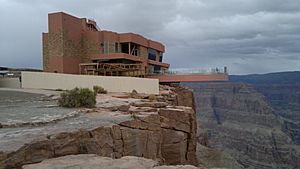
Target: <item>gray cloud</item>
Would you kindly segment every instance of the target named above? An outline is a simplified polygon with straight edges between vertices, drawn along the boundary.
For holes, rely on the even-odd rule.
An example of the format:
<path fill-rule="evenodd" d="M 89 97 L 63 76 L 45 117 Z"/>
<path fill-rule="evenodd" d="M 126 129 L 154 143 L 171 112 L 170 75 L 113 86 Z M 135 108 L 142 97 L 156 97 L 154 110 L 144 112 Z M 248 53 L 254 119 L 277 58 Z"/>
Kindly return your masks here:
<path fill-rule="evenodd" d="M 0 0 L 0 17 L 1 23 L 0 32 L 0 66 L 31 67 L 41 68 L 42 59 L 41 48 L 41 32 L 47 32 L 47 12 L 63 11 L 79 17 L 92 18 L 96 20 L 101 29 L 123 32 L 136 32 L 149 38 L 163 42 L 166 46 L 165 61 L 171 63 L 173 68 L 204 68 L 228 66 L 231 73 L 236 74 L 259 73 L 277 71 L 300 70 L 300 1 L 296 0 L 220 0 L 216 1 L 208 0 L 154 0 L 150 1 L 132 0 L 91 0 L 87 1 L 79 0 L 68 1 L 50 0 Z"/>

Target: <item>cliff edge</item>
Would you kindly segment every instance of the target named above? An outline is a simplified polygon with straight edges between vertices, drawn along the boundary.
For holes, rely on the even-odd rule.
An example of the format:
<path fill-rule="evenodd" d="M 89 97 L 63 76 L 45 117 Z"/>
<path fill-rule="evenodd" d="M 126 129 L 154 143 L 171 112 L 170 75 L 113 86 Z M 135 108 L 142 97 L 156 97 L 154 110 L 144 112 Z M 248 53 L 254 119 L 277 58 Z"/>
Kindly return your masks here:
<path fill-rule="evenodd" d="M 159 161 L 160 164 L 177 165 L 181 165 L 188 164 L 197 165 L 196 156 L 196 133 L 197 127 L 195 107 L 180 106 L 187 102 L 193 103 L 193 98 L 182 98 L 182 94 L 177 94 L 176 90 L 186 93 L 192 93 L 191 91 L 183 88 L 178 88 L 162 86 L 160 95 L 155 97 L 155 100 L 151 100 L 149 95 L 137 95 L 132 98 L 125 94 L 119 94 L 115 93 L 97 96 L 97 108 L 76 110 L 72 115 L 60 116 L 50 112 L 45 114 L 46 121 L 44 117 L 36 117 L 36 114 L 28 114 L 27 122 L 13 121 L 9 124 L 3 125 L 0 129 L 0 169 L 6 169 L 21 168 L 23 165 L 37 163 L 50 158 L 80 154 L 95 154 L 101 156 L 115 158 L 120 158 L 124 156 L 133 156 L 142 157 Z"/>

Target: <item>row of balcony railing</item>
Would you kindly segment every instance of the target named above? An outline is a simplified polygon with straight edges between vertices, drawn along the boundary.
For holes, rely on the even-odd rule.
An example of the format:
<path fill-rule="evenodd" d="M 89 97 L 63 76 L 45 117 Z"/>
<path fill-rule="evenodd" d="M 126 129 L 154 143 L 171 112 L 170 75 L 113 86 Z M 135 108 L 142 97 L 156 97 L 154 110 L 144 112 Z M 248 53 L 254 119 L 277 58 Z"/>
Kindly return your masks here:
<path fill-rule="evenodd" d="M 182 75 L 199 74 L 227 74 L 227 68 L 225 67 L 223 68 L 209 68 L 205 69 L 201 68 L 200 69 L 194 68 L 189 68 L 171 69 L 167 70 L 153 71 L 154 72 L 147 74 L 150 75 Z"/>

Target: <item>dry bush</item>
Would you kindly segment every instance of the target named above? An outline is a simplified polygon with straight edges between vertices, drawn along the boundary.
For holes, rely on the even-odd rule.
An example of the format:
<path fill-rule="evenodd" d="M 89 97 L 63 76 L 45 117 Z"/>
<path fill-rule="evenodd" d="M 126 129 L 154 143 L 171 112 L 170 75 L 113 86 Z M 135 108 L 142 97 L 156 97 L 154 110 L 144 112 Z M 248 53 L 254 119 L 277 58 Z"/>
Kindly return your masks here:
<path fill-rule="evenodd" d="M 99 86 L 93 86 L 93 89 L 96 94 L 107 94 L 107 92 L 103 87 Z"/>
<path fill-rule="evenodd" d="M 96 101 L 96 97 L 94 92 L 87 88 L 78 88 L 76 87 L 75 89 L 69 90 L 63 92 L 58 100 L 58 104 L 63 107 L 67 107 L 71 108 L 76 107 L 89 107 L 87 108 L 95 107 Z"/>

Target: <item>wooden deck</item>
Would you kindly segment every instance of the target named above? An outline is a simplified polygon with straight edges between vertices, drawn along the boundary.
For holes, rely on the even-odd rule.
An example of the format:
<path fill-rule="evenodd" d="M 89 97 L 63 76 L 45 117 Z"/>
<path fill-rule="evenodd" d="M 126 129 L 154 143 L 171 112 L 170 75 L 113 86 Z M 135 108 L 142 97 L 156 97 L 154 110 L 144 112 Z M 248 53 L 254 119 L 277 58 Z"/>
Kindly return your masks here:
<path fill-rule="evenodd" d="M 145 69 L 142 64 L 128 64 L 110 63 L 83 63 L 79 65 L 79 68 L 80 74 L 91 75 L 113 76 L 124 76 L 141 77 L 145 77 Z"/>

